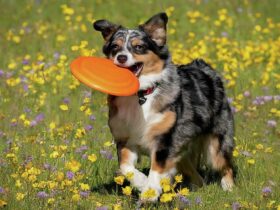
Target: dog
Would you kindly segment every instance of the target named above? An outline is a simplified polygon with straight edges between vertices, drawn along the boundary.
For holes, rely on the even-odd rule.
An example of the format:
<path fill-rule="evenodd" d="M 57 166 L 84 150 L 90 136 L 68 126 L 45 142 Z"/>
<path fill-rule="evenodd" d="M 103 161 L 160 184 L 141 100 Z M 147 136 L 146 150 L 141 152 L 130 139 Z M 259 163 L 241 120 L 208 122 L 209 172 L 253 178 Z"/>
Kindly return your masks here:
<path fill-rule="evenodd" d="M 168 17 L 164 12 L 155 15 L 143 24 L 134 29 L 128 29 L 120 25 L 112 23 L 106 20 L 98 20 L 93 23 L 94 29 L 102 33 L 104 40 L 103 53 L 117 65 L 128 69 L 135 74 L 140 83 L 140 88 L 137 94 L 125 97 L 108 95 L 109 117 L 109 127 L 116 143 L 120 170 L 123 175 L 133 173 L 130 183 L 143 193 L 150 188 L 155 190 L 156 196 L 149 200 L 156 201 L 162 192 L 160 181 L 164 178 L 173 178 L 177 172 L 187 177 L 194 186 L 200 187 L 204 185 L 204 180 L 198 171 L 202 165 L 206 165 L 208 170 L 220 173 L 221 179 L 221 185 L 224 190 L 231 191 L 234 185 L 232 153 L 234 148 L 234 119 L 225 92 L 221 78 L 207 63 L 200 59 L 195 60 L 189 64 L 177 66 L 173 64 L 166 42 L 166 37 Z M 135 165 L 141 154 L 149 155 L 151 162 L 150 170 L 148 176 L 136 169 Z"/>

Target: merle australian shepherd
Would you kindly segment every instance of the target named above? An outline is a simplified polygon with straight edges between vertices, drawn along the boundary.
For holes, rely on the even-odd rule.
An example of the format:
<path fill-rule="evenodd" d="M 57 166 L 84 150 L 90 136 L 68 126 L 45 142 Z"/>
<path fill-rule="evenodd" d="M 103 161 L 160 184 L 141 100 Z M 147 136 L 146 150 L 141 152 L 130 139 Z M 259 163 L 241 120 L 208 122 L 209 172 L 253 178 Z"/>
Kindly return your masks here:
<path fill-rule="evenodd" d="M 234 146 L 233 137 L 234 133 L 233 118 L 227 99 L 221 78 L 204 60 L 195 60 L 189 64 L 179 66 L 173 65 L 166 43 L 166 26 L 168 18 L 164 12 L 151 17 L 148 21 L 134 29 L 128 29 L 120 25 L 114 24 L 106 20 L 97 20 L 93 25 L 95 30 L 100 31 L 105 41 L 103 48 L 103 53 L 117 65 L 131 70 L 139 79 L 140 87 L 138 94 L 126 97 L 108 96 L 109 112 L 109 126 L 117 146 L 118 156 L 121 174 L 125 175 L 132 172 L 131 185 L 139 189 L 142 193 L 151 188 L 156 191 L 156 196 L 150 200 L 156 200 L 162 191 L 160 180 L 165 177 L 172 179 L 176 173 L 180 173 L 187 177 L 194 186 L 200 186 L 204 185 L 204 180 L 198 171 L 203 164 L 211 171 L 219 172 L 221 179 L 221 185 L 224 190 L 230 191 L 234 185 L 233 174 L 232 153 Z M 151 160 L 150 170 L 148 176 L 136 169 L 135 164 L 142 153 L 149 156 Z"/>

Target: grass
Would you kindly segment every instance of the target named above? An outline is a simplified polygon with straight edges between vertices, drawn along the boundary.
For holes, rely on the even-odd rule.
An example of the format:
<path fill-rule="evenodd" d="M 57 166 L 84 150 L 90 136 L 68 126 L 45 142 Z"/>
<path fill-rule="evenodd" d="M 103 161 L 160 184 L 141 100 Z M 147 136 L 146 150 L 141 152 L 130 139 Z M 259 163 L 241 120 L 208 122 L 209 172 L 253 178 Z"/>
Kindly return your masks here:
<path fill-rule="evenodd" d="M 170 203 L 147 204 L 144 209 L 173 209 L 177 208 L 200 209 L 280 209 L 280 168 L 279 164 L 280 134 L 279 120 L 280 116 L 280 18 L 279 14 L 280 4 L 277 0 L 263 1 L 240 0 L 236 1 L 200 0 L 178 1 L 174 2 L 153 0 L 124 2 L 116 0 L 74 1 L 13 0 L 9 1 L 1 0 L 0 39 L 0 176 L 0 208 L 9 209 L 47 209 L 82 209 L 111 208 L 137 209 L 137 197 L 123 195 L 121 186 L 117 186 L 114 181 L 118 167 L 116 153 L 107 124 L 107 113 L 106 96 L 79 83 L 70 75 L 69 66 L 71 60 L 80 55 L 91 55 L 102 56 L 102 36 L 91 28 L 93 20 L 106 19 L 131 27 L 143 22 L 157 12 L 166 11 L 170 16 L 168 28 L 168 43 L 175 63 L 186 63 L 197 57 L 204 58 L 214 66 L 224 77 L 228 95 L 232 101 L 232 106 L 235 111 L 236 131 L 236 141 L 235 160 L 238 170 L 235 189 L 231 193 L 223 192 L 217 182 L 187 194 L 183 203 L 177 197 Z M 143 169 L 149 167 L 148 159 L 138 166 Z M 95 154 L 98 160 L 94 161 Z"/>

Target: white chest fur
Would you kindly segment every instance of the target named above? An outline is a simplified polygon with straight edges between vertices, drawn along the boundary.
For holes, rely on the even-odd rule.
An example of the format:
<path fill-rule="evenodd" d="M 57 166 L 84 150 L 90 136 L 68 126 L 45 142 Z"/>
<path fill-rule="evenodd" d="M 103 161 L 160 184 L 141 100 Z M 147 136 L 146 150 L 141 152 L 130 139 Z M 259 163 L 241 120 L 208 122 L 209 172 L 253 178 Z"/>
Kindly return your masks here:
<path fill-rule="evenodd" d="M 127 139 L 129 144 L 133 145 L 137 145 L 141 147 L 147 143 L 148 139 L 145 138 L 145 134 L 147 133 L 149 129 L 152 124 L 156 123 L 162 119 L 162 114 L 158 113 L 153 110 L 152 106 L 154 95 L 156 91 L 149 95 L 145 96 L 147 99 L 145 103 L 141 106 L 138 101 L 138 96 L 121 97 L 117 97 L 114 102 L 114 104 L 117 108 L 117 113 L 110 118 L 109 122 L 113 136 L 117 140 Z"/>

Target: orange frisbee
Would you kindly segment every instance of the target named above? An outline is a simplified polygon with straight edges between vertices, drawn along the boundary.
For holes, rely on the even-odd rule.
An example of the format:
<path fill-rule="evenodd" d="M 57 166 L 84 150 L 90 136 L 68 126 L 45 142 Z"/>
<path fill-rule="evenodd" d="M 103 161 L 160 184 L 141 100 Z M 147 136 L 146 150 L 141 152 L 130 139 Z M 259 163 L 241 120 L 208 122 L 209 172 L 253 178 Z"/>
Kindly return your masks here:
<path fill-rule="evenodd" d="M 87 57 L 83 56 L 75 59 L 70 65 L 71 71 L 74 76 L 81 82 L 90 87 L 97 90 L 111 95 L 120 96 L 129 96 L 134 94 L 138 91 L 139 87 L 139 82 L 136 76 L 132 72 L 127 69 L 116 66 L 111 60 L 105 58 L 91 57 Z"/>

